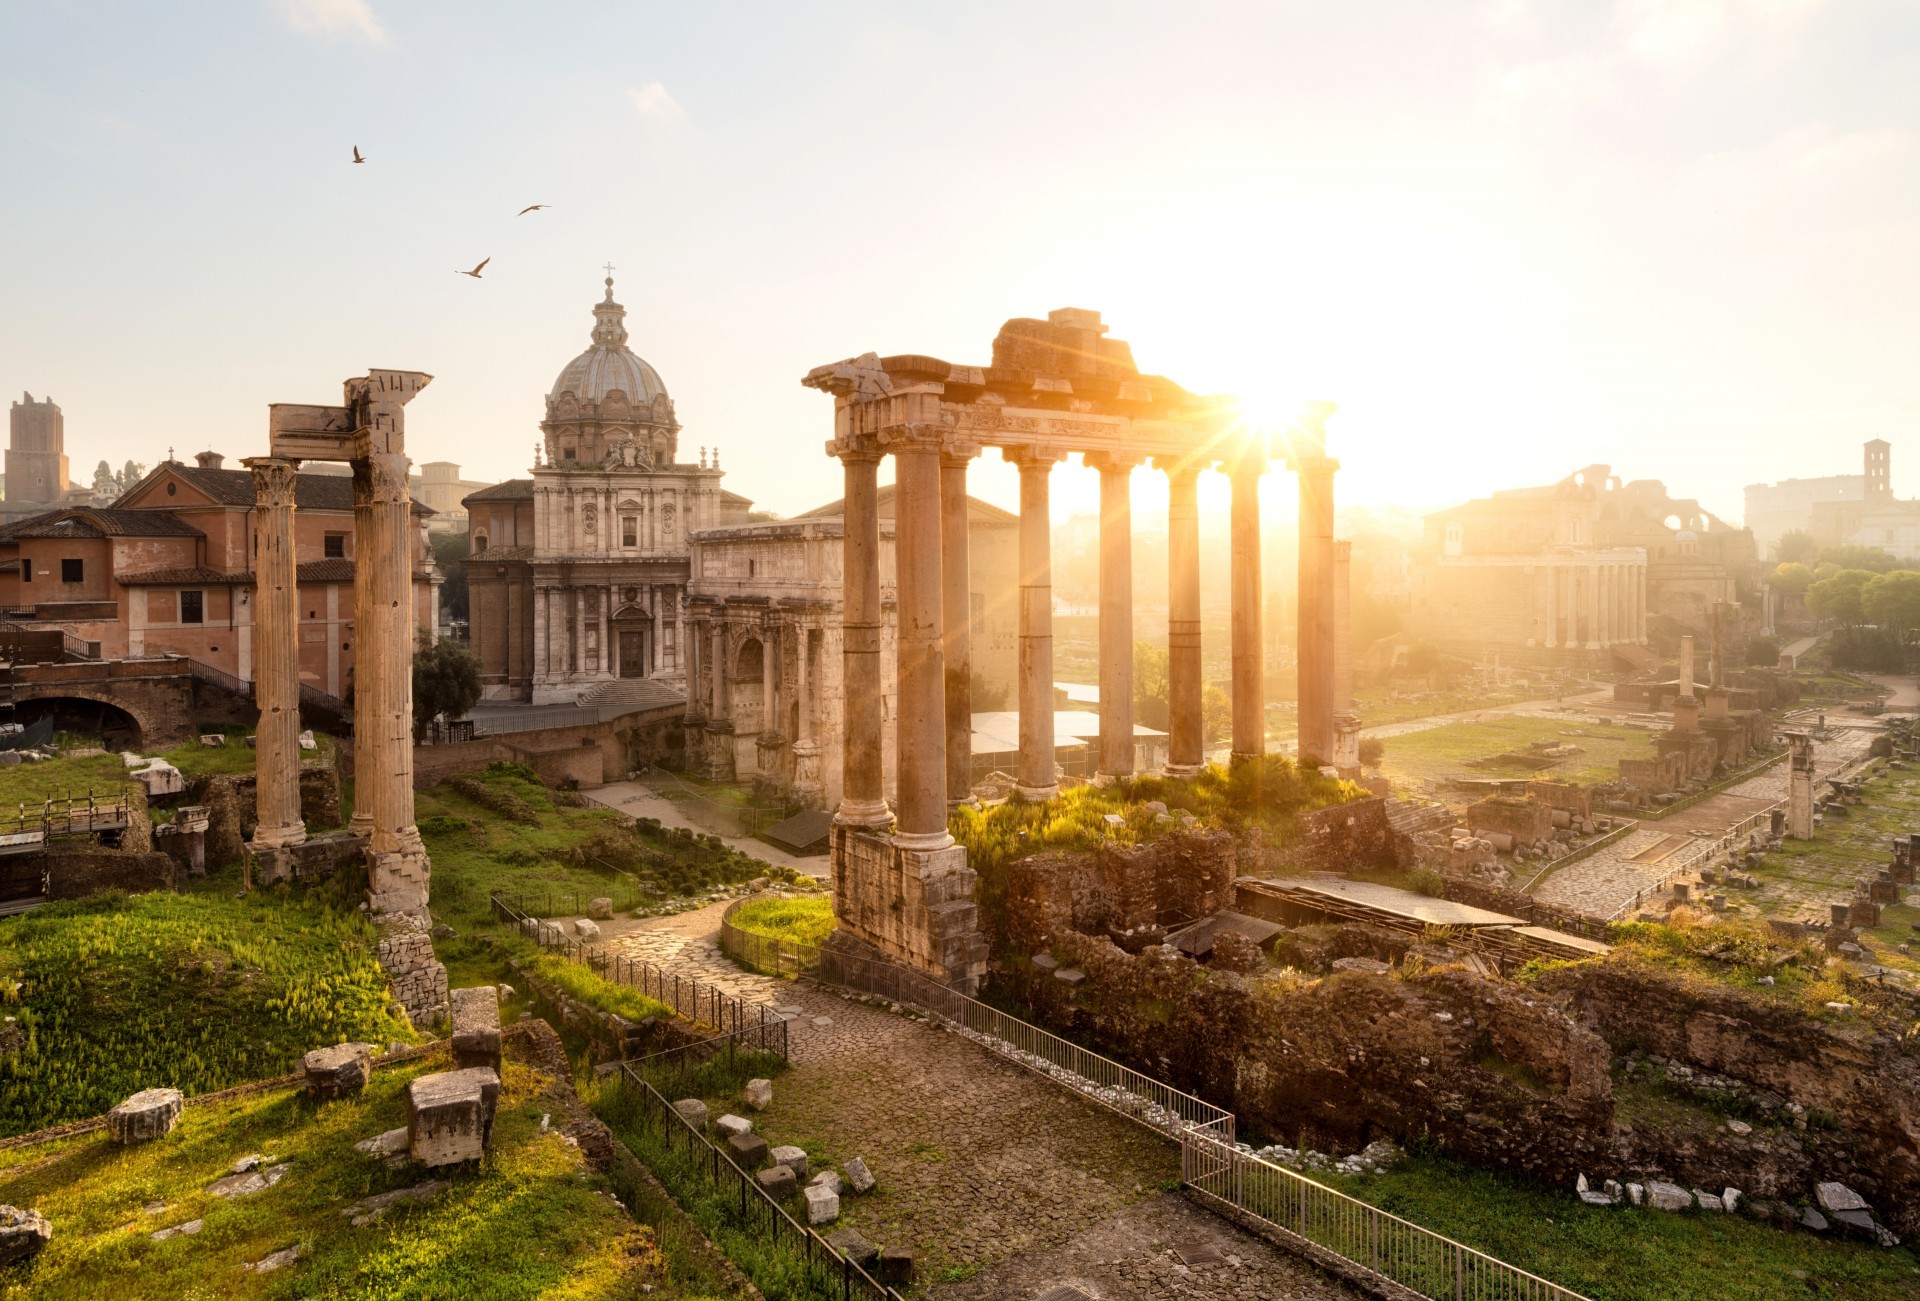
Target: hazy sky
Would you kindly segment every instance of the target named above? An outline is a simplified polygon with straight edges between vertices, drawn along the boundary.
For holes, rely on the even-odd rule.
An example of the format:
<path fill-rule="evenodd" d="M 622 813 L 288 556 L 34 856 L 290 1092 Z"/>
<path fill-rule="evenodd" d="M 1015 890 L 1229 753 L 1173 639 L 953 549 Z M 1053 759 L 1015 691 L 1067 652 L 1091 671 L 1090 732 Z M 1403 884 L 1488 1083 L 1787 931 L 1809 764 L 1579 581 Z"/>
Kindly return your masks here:
<path fill-rule="evenodd" d="M 686 449 L 718 445 L 733 488 L 784 514 L 838 495 L 828 399 L 797 384 L 808 367 L 872 349 L 983 363 L 1001 320 L 1069 305 L 1099 309 L 1147 370 L 1279 408 L 1303 398 L 1333 399 L 1344 500 L 1431 507 L 1604 461 L 1737 517 L 1746 482 L 1857 470 L 1862 439 L 1892 439 L 1897 490 L 1920 491 L 1920 6 L 1908 0 L 1362 0 L 1213 4 L 486 3 L 481 0 L 3 0 L 0 40 L 0 393 L 50 393 L 63 407 L 77 479 L 98 460 L 264 451 L 266 403 L 337 400 L 339 380 L 375 364 L 427 370 L 436 382 L 409 410 L 415 459 L 453 459 L 483 479 L 525 472 L 551 379 L 586 343 L 603 262 L 612 260 L 635 349 L 659 368 L 676 402 Z M 981 495 L 1012 504 L 1012 470 L 990 462 L 975 477 Z M 1059 475 L 1060 509 L 1084 504 L 1091 474 Z M 452 274 L 492 256 L 483 282 Z"/>

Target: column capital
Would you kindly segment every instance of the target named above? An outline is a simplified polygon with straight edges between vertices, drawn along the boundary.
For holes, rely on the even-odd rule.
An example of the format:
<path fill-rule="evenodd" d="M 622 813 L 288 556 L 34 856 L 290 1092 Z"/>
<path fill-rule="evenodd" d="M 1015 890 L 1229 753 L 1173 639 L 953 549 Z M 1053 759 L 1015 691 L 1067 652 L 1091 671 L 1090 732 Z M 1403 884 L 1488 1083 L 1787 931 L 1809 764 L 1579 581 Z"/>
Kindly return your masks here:
<path fill-rule="evenodd" d="M 268 456 L 245 458 L 242 462 L 252 473 L 256 491 L 256 504 L 261 507 L 274 508 L 292 508 L 295 504 L 298 460 Z"/>

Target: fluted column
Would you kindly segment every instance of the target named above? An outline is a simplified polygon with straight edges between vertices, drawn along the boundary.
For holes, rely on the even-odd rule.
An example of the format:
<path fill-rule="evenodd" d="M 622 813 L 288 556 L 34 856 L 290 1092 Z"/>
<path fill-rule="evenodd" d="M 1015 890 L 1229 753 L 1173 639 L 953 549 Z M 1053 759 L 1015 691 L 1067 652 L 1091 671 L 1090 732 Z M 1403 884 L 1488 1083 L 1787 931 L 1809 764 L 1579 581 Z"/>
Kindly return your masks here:
<path fill-rule="evenodd" d="M 260 715 L 256 732 L 256 791 L 257 823 L 251 846 L 256 851 L 302 843 L 307 838 L 299 804 L 300 728 L 297 622 L 297 572 L 294 537 L 296 462 L 260 456 L 243 462 L 252 472 L 255 489 L 254 695 Z"/>
<path fill-rule="evenodd" d="M 843 682 L 844 706 L 842 799 L 835 818 L 842 823 L 882 827 L 892 819 L 884 798 L 882 719 L 880 548 L 877 503 L 878 450 L 860 449 L 840 452 L 844 475 L 843 598 Z"/>
<path fill-rule="evenodd" d="M 951 804 L 968 800 L 971 786 L 971 639 L 970 516 L 967 492 L 968 463 L 978 448 L 950 442 L 942 448 L 940 463 L 940 516 L 942 559 L 942 610 L 944 630 L 943 655 L 947 800 Z"/>
<path fill-rule="evenodd" d="M 1100 473 L 1099 654 L 1100 720 L 1098 774 L 1105 778 L 1126 777 L 1134 773 L 1133 676 L 1132 534 L 1130 492 L 1132 471 L 1138 459 L 1113 453 L 1085 456 L 1086 464 Z"/>
<path fill-rule="evenodd" d="M 1261 632 L 1262 598 L 1258 484 L 1265 467 L 1264 451 L 1231 464 L 1230 562 L 1232 705 L 1232 755 L 1235 760 L 1258 758 L 1264 754 L 1264 649 Z M 1323 610 L 1331 631 L 1332 544 L 1330 534 L 1321 560 L 1327 570 L 1327 602 Z M 1326 663 L 1328 732 L 1331 741 L 1331 653 Z M 1324 760 L 1333 754 L 1329 748 L 1312 751 Z"/>
<path fill-rule="evenodd" d="M 1169 746 L 1166 775 L 1185 778 L 1199 773 L 1204 761 L 1199 573 L 1200 561 L 1197 495 L 1198 466 L 1178 462 L 1161 465 L 1169 475 L 1169 592 L 1168 648 Z"/>
<path fill-rule="evenodd" d="M 1299 756 L 1325 764 L 1331 761 L 1334 751 L 1332 590 L 1334 510 L 1334 475 L 1339 462 L 1311 448 L 1295 454 L 1299 490 L 1298 629 L 1297 633 Z"/>
<path fill-rule="evenodd" d="M 1019 587 L 1019 663 L 1018 668 L 1019 752 L 1016 791 L 1027 800 L 1045 800 L 1058 793 L 1057 760 L 1053 723 L 1054 675 L 1050 549 L 1050 473 L 1062 454 L 1049 449 L 1025 448 L 1003 451 L 1003 456 L 1018 465 L 1020 478 Z"/>
<path fill-rule="evenodd" d="M 953 842 L 947 830 L 946 688 L 943 645 L 942 519 L 940 447 L 933 438 L 916 434 L 893 445 L 896 473 L 895 545 L 898 624 L 896 642 L 898 689 L 897 745 L 896 842 L 914 849 L 943 849 Z"/>

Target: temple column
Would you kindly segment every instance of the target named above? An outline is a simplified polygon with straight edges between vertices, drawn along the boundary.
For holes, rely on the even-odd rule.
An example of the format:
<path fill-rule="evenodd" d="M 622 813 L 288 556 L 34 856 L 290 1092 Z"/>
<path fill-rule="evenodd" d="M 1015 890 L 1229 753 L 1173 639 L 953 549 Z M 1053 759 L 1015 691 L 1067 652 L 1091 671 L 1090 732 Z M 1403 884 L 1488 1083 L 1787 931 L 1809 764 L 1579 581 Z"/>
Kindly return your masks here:
<path fill-rule="evenodd" d="M 1299 484 L 1299 592 L 1297 650 L 1298 659 L 1299 757 L 1325 764 L 1331 760 L 1335 745 L 1333 692 L 1332 565 L 1334 517 L 1334 476 L 1339 461 L 1325 456 L 1323 438 L 1317 426 L 1301 434 L 1307 445 L 1293 457 Z"/>
<path fill-rule="evenodd" d="M 971 784 L 971 674 L 970 515 L 967 493 L 968 464 L 978 448 L 950 442 L 943 447 L 940 459 L 940 513 L 942 560 L 942 613 L 944 628 L 943 656 L 947 800 L 950 805 L 969 800 Z"/>
<path fill-rule="evenodd" d="M 897 616 L 896 656 L 898 677 L 896 843 L 915 850 L 940 850 L 953 844 L 947 829 L 947 741 L 945 730 L 947 699 L 943 648 L 942 477 L 940 449 L 937 440 L 916 433 L 895 444 L 896 490 L 895 533 Z"/>
<path fill-rule="evenodd" d="M 1133 631 L 1130 481 L 1137 459 L 1113 454 L 1086 455 L 1085 463 L 1100 473 L 1099 662 L 1100 719 L 1098 775 L 1109 780 L 1134 774 L 1133 675 Z"/>
<path fill-rule="evenodd" d="M 380 649 L 377 671 L 363 687 L 375 688 L 356 711 L 356 732 L 365 721 L 373 732 L 372 769 L 357 774 L 357 793 L 373 789 L 369 893 L 372 912 L 411 911 L 425 906 L 429 896 L 429 864 L 414 818 L 411 652 L 414 634 L 409 473 L 410 462 L 403 452 L 373 450 L 364 459 L 366 474 L 359 473 L 362 462 L 356 459 L 355 488 L 366 492 L 374 544 L 359 560 L 370 572 L 367 594 L 376 617 Z"/>
<path fill-rule="evenodd" d="M 1260 758 L 1264 753 L 1264 650 L 1261 633 L 1261 568 L 1258 484 L 1265 467 L 1264 450 L 1229 467 L 1231 483 L 1230 553 L 1232 710 L 1232 758 L 1237 760 Z M 1330 534 L 1319 562 L 1327 568 L 1327 595 L 1331 596 L 1332 547 Z M 1324 664 L 1328 681 L 1327 712 L 1331 742 L 1331 663 Z M 1331 753 L 1331 746 L 1312 752 L 1324 761 Z M 1332 611 L 1330 598 L 1323 610 L 1330 623 Z"/>
<path fill-rule="evenodd" d="M 297 584 L 294 533 L 296 462 L 259 456 L 242 462 L 252 471 L 255 489 L 254 693 L 259 712 L 256 740 L 256 792 L 257 824 L 250 847 L 256 852 L 302 843 L 307 838 L 300 807 L 299 694 Z"/>
<path fill-rule="evenodd" d="M 1199 572 L 1200 560 L 1197 494 L 1198 466 L 1177 462 L 1164 464 L 1155 460 L 1169 475 L 1168 689 L 1169 707 L 1169 749 L 1165 772 L 1170 777 L 1190 777 L 1199 773 L 1204 762 Z"/>
<path fill-rule="evenodd" d="M 1003 449 L 1003 457 L 1018 466 L 1020 479 L 1019 586 L 1019 659 L 1018 672 L 1019 750 L 1016 789 L 1021 798 L 1032 801 L 1049 799 L 1058 793 L 1058 770 L 1053 723 L 1054 687 L 1050 563 L 1050 473 L 1062 454 L 1046 448 Z"/>
<path fill-rule="evenodd" d="M 860 448 L 840 452 L 844 475 L 843 570 L 843 688 L 844 702 L 842 798 L 835 818 L 839 823 L 864 826 L 885 826 L 892 818 L 884 798 L 882 716 L 880 549 L 877 503 L 878 450 Z"/>

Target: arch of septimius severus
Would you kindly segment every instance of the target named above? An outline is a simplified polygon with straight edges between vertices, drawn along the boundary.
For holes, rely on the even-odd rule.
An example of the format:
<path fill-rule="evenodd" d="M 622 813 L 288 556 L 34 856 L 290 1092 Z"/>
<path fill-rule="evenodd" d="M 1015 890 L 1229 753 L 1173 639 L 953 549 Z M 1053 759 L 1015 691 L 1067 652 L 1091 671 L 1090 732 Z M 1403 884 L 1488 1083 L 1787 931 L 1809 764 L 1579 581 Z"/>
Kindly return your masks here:
<path fill-rule="evenodd" d="M 1300 482 L 1300 754 L 1331 759 L 1336 745 L 1333 475 L 1338 466 L 1323 450 L 1327 405 L 1317 406 L 1282 439 L 1247 429 L 1230 401 L 1197 397 L 1166 378 L 1143 374 L 1094 311 L 1066 309 L 1002 326 L 989 366 L 965 366 L 923 355 L 864 356 L 816 368 L 803 381 L 835 399 L 835 430 L 826 450 L 842 462 L 845 480 L 844 595 L 844 790 L 832 833 L 834 903 L 842 934 L 970 992 L 985 972 L 986 949 L 973 900 L 975 874 L 947 830 L 950 800 L 966 796 L 969 753 L 966 474 L 970 459 L 989 446 L 1020 468 L 1019 793 L 1035 800 L 1055 793 L 1049 483 L 1052 468 L 1073 452 L 1101 473 L 1099 773 L 1112 780 L 1133 770 L 1130 471 L 1146 462 L 1169 475 L 1169 775 L 1192 776 L 1203 765 L 1197 479 L 1204 469 L 1220 467 L 1231 479 L 1232 754 L 1240 760 L 1264 753 L 1264 688 L 1258 480 L 1277 453 L 1292 463 Z M 882 787 L 880 548 L 876 500 L 878 463 L 889 454 L 896 460 L 897 802 L 889 809 Z"/>

